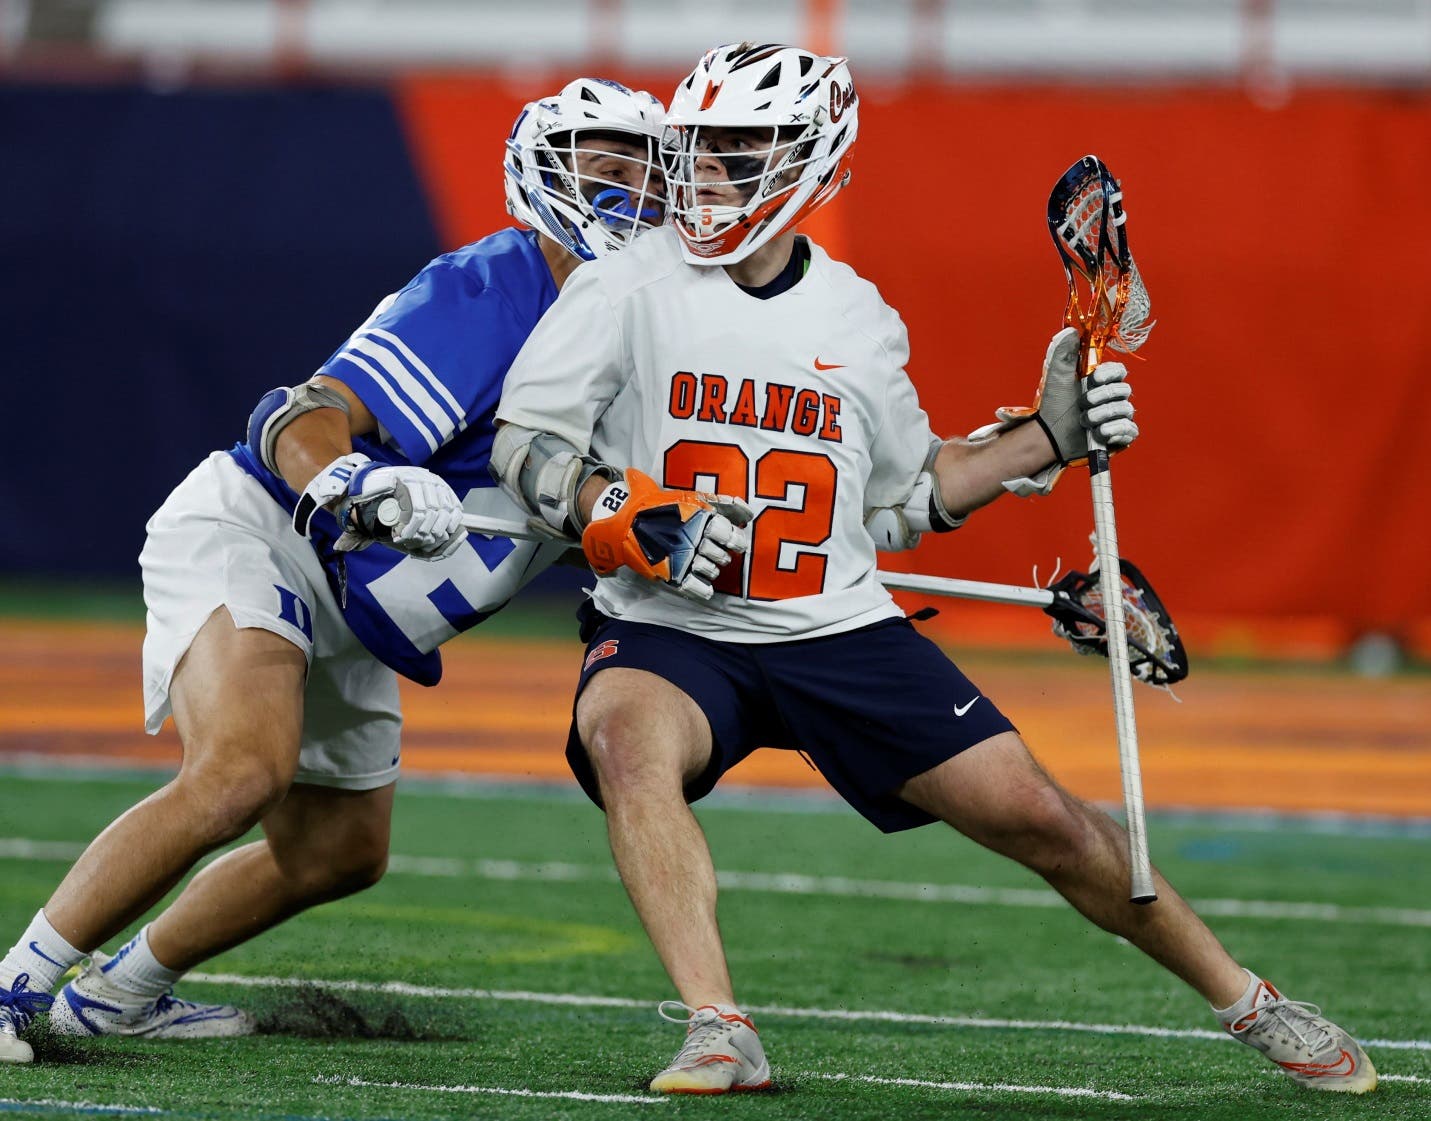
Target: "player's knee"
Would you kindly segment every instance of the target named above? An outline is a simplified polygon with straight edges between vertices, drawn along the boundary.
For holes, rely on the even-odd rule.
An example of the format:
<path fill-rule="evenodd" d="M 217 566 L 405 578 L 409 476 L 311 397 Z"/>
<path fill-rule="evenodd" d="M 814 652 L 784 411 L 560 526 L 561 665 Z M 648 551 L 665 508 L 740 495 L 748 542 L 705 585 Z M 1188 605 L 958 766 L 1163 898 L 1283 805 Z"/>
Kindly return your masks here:
<path fill-rule="evenodd" d="M 307 867 L 302 874 L 298 894 L 313 902 L 334 900 L 363 891 L 377 884 L 386 872 L 388 864 L 388 853 L 385 844 L 381 849 L 355 850 L 331 858 L 328 862 Z"/>
<path fill-rule="evenodd" d="M 639 714 L 627 711 L 609 712 L 583 732 L 583 742 L 606 801 L 623 793 L 662 788 L 680 790 L 683 778 L 679 752 L 674 744 L 662 737 L 654 737 L 642 722 Z"/>
<path fill-rule="evenodd" d="M 1096 837 L 1085 806 L 1050 780 L 1021 792 L 1013 819 L 1018 837 L 1016 856 L 1027 866 L 1045 876 L 1056 876 L 1065 870 L 1082 864 Z"/>
<path fill-rule="evenodd" d="M 341 857 L 334 861 L 328 887 L 333 896 L 349 895 L 374 886 L 383 878 L 388 867 L 389 857 L 388 839 L 385 833 L 381 838 L 370 836 L 355 838 L 346 848 Z"/>
<path fill-rule="evenodd" d="M 182 771 L 175 784 L 178 793 L 188 803 L 190 819 L 196 822 L 198 832 L 210 843 L 221 844 L 237 838 L 254 826 L 285 797 L 292 775 L 286 769 L 261 759 L 240 756 L 220 764 L 213 761 Z"/>

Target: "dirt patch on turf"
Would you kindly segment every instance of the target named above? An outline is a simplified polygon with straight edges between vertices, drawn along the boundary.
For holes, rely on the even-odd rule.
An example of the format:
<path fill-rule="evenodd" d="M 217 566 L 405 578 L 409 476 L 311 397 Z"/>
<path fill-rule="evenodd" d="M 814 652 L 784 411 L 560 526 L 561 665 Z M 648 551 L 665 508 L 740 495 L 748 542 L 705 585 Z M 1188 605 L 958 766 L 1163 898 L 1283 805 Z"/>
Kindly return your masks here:
<path fill-rule="evenodd" d="M 142 1055 L 111 1048 L 106 1041 L 57 1034 L 51 1028 L 47 1020 L 41 1019 L 25 1032 L 24 1039 L 30 1043 L 35 1053 L 35 1063 L 47 1066 L 79 1066 L 102 1065 L 112 1067 L 134 1067 L 157 1062 L 156 1056 Z"/>
<path fill-rule="evenodd" d="M 351 999 L 324 988 L 304 986 L 293 990 L 289 998 L 257 1013 L 259 1033 L 315 1038 L 378 1039 L 419 1042 L 450 1040 L 470 1037 L 461 1023 L 441 1022 L 406 1007 L 392 998 L 374 997 Z"/>

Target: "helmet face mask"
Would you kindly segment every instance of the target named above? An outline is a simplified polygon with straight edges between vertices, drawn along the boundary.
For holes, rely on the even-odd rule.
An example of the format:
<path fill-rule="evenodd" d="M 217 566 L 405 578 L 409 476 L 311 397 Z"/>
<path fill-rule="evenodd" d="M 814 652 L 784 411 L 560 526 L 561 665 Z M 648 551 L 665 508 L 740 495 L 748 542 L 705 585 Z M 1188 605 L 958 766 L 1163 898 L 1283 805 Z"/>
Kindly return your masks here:
<path fill-rule="evenodd" d="M 518 220 L 552 239 L 577 258 L 591 260 L 621 248 L 641 233 L 662 224 L 665 214 L 665 186 L 657 155 L 662 105 L 652 96 L 603 79 L 577 79 L 554 97 L 529 104 L 518 118 L 508 139 L 505 173 L 508 210 Z"/>
<path fill-rule="evenodd" d="M 857 101 L 844 59 L 822 57 L 794 47 L 738 45 L 711 50 L 676 92 L 661 141 L 674 219 L 686 260 L 701 264 L 735 264 L 831 199 L 849 180 L 849 154 L 857 129 Z"/>

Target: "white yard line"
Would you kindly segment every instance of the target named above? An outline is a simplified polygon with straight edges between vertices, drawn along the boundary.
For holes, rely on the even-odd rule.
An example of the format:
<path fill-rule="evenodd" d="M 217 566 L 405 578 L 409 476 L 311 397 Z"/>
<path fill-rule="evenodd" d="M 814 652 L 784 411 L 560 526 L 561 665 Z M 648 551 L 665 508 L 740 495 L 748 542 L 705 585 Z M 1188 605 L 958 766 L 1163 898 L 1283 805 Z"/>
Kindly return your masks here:
<path fill-rule="evenodd" d="M 1028 1086 L 1015 1084 L 964 1082 L 940 1082 L 903 1078 L 890 1078 L 833 1073 L 810 1072 L 806 1077 L 818 1078 L 831 1081 L 849 1081 L 878 1085 L 899 1086 L 963 1092 L 1005 1092 L 1091 1098 L 1119 1101 L 1137 1101 L 1142 1099 L 1136 1096 L 1118 1092 L 1079 1087 Z"/>
<path fill-rule="evenodd" d="M 897 1086 L 967 1093 L 999 1092 L 1101 1099 L 1117 1101 L 1138 1101 L 1138 1097 L 1118 1092 L 1079 1087 L 1033 1086 L 997 1083 L 945 1082 L 821 1072 L 806 1072 L 793 1075 L 835 1082 L 845 1081 L 884 1086 Z M 369 1088 L 396 1089 L 442 1093 L 485 1094 L 531 1098 L 550 1098 L 602 1102 L 642 1104 L 665 1104 L 670 1097 L 647 1095 L 609 1095 L 570 1091 L 539 1091 L 491 1087 L 434 1085 L 393 1082 L 375 1082 L 339 1076 L 319 1076 L 312 1079 L 315 1084 Z"/>
<path fill-rule="evenodd" d="M 319 1076 L 312 1079 L 315 1084 L 364 1088 L 396 1089 L 443 1093 L 503 1096 L 542 1099 L 562 1099 L 589 1102 L 629 1104 L 665 1104 L 668 1099 L 661 1097 L 619 1094 L 599 1094 L 577 1091 L 539 1091 L 523 1089 L 461 1085 L 435 1085 L 394 1082 L 377 1082 L 339 1076 Z"/>
<path fill-rule="evenodd" d="M 1422 1077 L 1410 1075 L 1402 1075 L 1384 1074 L 1378 1073 L 1378 1080 L 1384 1082 L 1398 1082 L 1431 1084 L 1431 1078 Z"/>
<path fill-rule="evenodd" d="M 889 899 L 907 902 L 1064 910 L 1068 904 L 1052 890 L 1040 888 L 993 888 L 971 885 L 875 880 L 784 872 L 780 873 L 725 871 L 718 874 L 721 889 L 783 895 Z M 407 856 L 395 853 L 388 862 L 391 874 L 501 881 L 561 882 L 617 882 L 612 866 L 564 863 Z M 1194 908 L 1206 916 L 1392 926 L 1431 927 L 1431 910 L 1387 907 L 1354 907 L 1317 902 L 1221 899 L 1192 900 Z M 77 858 L 86 846 L 70 842 L 47 842 L 18 838 L 0 838 L 0 859 L 67 861 Z"/>
<path fill-rule="evenodd" d="M 484 1000 L 584 1007 L 641 1008 L 652 1006 L 651 1000 L 566 993 L 425 986 L 399 981 L 317 980 L 298 977 L 279 977 L 195 972 L 187 975 L 185 981 L 262 988 L 302 988 L 448 999 Z M 1232 1042 L 1225 1032 L 1202 1029 L 1176 1029 L 1127 1024 L 1091 1024 L 1068 1021 L 1048 1021 L 949 1016 L 874 1010 L 827 1009 L 756 1004 L 745 1006 L 750 1013 L 776 1017 L 847 1022 L 879 1022 L 996 1030 L 1041 1030 Z M 1373 1039 L 1361 1041 L 1364 1046 L 1385 1050 L 1415 1050 L 1431 1052 L 1431 1040 L 1395 1040 Z"/>

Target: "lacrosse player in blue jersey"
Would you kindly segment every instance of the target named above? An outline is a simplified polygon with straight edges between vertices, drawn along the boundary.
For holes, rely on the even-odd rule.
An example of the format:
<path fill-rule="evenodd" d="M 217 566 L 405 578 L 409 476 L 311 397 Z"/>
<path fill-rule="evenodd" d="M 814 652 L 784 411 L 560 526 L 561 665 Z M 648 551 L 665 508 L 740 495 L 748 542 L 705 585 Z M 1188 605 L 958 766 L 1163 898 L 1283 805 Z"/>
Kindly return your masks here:
<path fill-rule="evenodd" d="M 306 384 L 266 394 L 251 415 L 246 441 L 201 463 L 153 515 L 141 559 L 148 615 L 144 667 L 147 730 L 154 734 L 172 714 L 185 752 L 178 777 L 113 822 L 87 849 L 0 964 L 0 1062 L 29 1063 L 33 1049 L 19 1034 L 46 1007 L 58 1033 L 179 1038 L 230 1036 L 253 1032 L 253 1019 L 235 1007 L 179 1001 L 169 991 L 186 970 L 307 908 L 376 884 L 386 866 L 401 722 L 397 673 L 431 686 L 442 674 L 437 646 L 492 614 L 562 550 L 560 545 L 466 536 L 462 513 L 518 514 L 489 473 L 495 411 L 508 365 L 577 265 L 617 250 L 664 219 L 664 186 L 655 152 L 664 108 L 653 96 L 604 80 L 580 79 L 522 111 L 506 145 L 507 208 L 528 230 L 507 229 L 434 260 L 402 290 L 388 297 Z M 95 952 L 167 893 L 205 855 L 259 824 L 265 838 L 230 852 L 204 869 L 169 907 L 111 958 Z M 49 995 L 67 971 L 88 955 L 91 962 L 55 998 Z"/>

